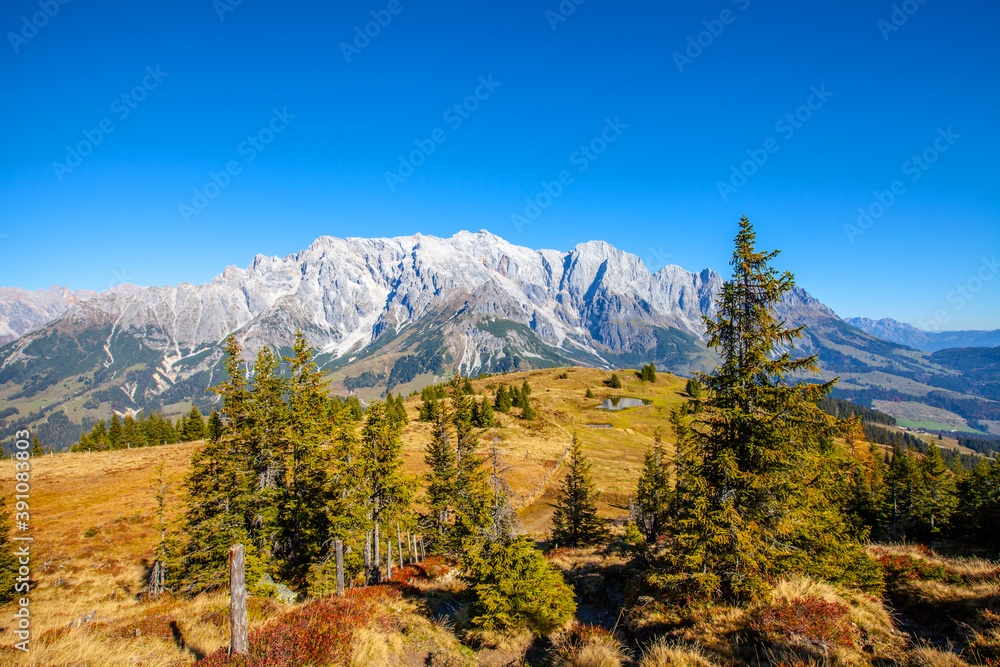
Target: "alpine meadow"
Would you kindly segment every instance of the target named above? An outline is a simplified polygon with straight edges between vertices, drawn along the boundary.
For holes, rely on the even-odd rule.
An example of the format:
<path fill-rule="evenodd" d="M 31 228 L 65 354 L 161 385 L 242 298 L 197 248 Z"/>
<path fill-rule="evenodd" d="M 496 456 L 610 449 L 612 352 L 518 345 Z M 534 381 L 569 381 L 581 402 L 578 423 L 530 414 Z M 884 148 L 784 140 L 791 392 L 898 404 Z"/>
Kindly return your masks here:
<path fill-rule="evenodd" d="M 981 0 L 811 3 L 719 0 L 715 3 L 350 0 L 334 3 L 216 0 L 128 3 L 10 0 L 0 11 L 3 30 L 0 189 L 0 667 L 1000 667 L 1000 171 L 999 5 Z"/>

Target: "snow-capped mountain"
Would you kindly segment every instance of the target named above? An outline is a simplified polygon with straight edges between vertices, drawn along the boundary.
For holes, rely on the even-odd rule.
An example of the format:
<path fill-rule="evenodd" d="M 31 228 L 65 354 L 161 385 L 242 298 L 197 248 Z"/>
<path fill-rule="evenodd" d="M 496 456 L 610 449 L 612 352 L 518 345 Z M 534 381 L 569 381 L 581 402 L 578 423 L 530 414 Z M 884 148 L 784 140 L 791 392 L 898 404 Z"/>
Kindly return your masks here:
<path fill-rule="evenodd" d="M 71 290 L 67 288 L 54 285 L 50 288 L 31 291 L 15 287 L 0 287 L 0 346 L 7 343 L 46 324 L 62 314 L 70 307 L 86 299 L 92 298 L 97 293 L 89 290 Z"/>
<path fill-rule="evenodd" d="M 369 395 L 416 388 L 457 370 L 469 374 L 574 364 L 608 368 L 637 366 L 649 362 L 681 374 L 710 368 L 716 357 L 704 344 L 702 316 L 712 316 L 723 278 L 708 268 L 696 274 L 672 265 L 651 273 L 639 258 L 600 241 L 585 242 L 568 251 L 528 249 L 484 231 L 459 233 L 447 239 L 421 235 L 378 239 L 321 237 L 303 251 L 280 258 L 257 255 L 247 268 L 228 267 L 208 284 L 142 288 L 124 284 L 74 304 L 53 321 L 0 348 L 0 391 L 7 390 L 8 422 L 47 424 L 52 432 L 71 433 L 84 418 L 106 417 L 110 410 L 162 408 L 168 411 L 193 401 L 207 407 L 227 335 L 233 334 L 242 342 L 248 360 L 264 345 L 283 352 L 298 329 L 304 332 L 338 391 L 361 391 Z M 885 372 L 925 375 L 933 370 L 920 353 L 877 339 L 847 324 L 801 288 L 792 290 L 777 310 L 792 326 L 809 325 L 797 353 L 818 353 L 825 375 Z"/>

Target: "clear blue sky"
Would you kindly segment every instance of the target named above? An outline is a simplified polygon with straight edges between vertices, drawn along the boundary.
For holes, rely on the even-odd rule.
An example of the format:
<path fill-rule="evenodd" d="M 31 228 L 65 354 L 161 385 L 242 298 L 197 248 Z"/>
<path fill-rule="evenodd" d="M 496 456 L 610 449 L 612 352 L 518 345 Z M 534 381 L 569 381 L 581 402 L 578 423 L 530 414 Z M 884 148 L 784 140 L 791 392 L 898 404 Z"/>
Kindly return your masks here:
<path fill-rule="evenodd" d="M 317 236 L 393 236 L 419 232 L 443 236 L 484 228 L 518 244 L 567 250 L 579 242 L 600 238 L 643 257 L 652 270 L 667 263 L 725 271 L 737 220 L 744 212 L 755 222 L 762 246 L 782 248 L 779 266 L 794 271 L 800 284 L 842 315 L 891 316 L 920 325 L 943 311 L 947 328 L 1000 328 L 1000 276 L 991 261 L 1000 252 L 999 7 L 995 2 L 912 0 L 894 19 L 892 2 L 634 1 L 585 0 L 564 18 L 557 2 L 438 2 L 411 0 L 322 3 L 256 0 L 106 2 L 9 0 L 0 11 L 0 133 L 0 285 L 104 289 L 123 278 L 142 285 L 206 282 L 229 264 L 245 266 L 256 253 L 283 255 L 304 248 Z M 527 225 L 511 222 L 554 181 L 566 170 L 562 192 Z M 860 207 L 880 212 L 875 192 L 890 191 L 897 180 L 893 203 L 853 231 Z M 415 140 L 435 148 L 410 175 L 397 158 L 418 149 Z M 754 156 L 768 159 L 743 182 L 731 170 Z M 388 25 L 367 27 L 377 36 L 351 44 L 373 14 Z M 206 204 L 186 221 L 180 205 Z M 66 152 L 84 142 L 80 162 Z M 233 160 L 240 173 L 218 177 Z M 229 185 L 216 191 L 209 172 Z M 96 143 L 101 124 L 114 130 Z M 273 119 L 274 108 L 295 118 Z M 254 134 L 262 151 L 244 142 Z"/>

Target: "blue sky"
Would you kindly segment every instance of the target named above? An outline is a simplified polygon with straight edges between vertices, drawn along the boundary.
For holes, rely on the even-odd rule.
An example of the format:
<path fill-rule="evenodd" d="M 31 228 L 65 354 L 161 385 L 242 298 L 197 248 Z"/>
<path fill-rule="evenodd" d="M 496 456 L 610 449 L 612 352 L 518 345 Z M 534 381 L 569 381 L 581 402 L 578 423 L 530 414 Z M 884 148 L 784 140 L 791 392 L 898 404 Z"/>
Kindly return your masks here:
<path fill-rule="evenodd" d="M 652 270 L 666 263 L 725 271 L 738 218 L 745 213 L 755 222 L 761 245 L 784 250 L 777 264 L 842 316 L 884 316 L 943 329 L 1000 327 L 1000 203 L 998 197 L 1000 50 L 996 49 L 997 3 L 927 0 L 818 3 L 716 0 L 711 2 L 436 2 L 413 0 L 317 3 L 253 0 L 110 2 L 11 0 L 0 11 L 0 80 L 4 104 L 0 106 L 0 284 L 36 289 L 54 284 L 101 290 L 124 279 L 142 285 L 208 281 L 228 264 L 245 266 L 256 253 L 283 255 L 304 248 L 317 236 L 441 235 L 485 228 L 517 244 L 564 249 L 598 238 L 641 256 Z"/>

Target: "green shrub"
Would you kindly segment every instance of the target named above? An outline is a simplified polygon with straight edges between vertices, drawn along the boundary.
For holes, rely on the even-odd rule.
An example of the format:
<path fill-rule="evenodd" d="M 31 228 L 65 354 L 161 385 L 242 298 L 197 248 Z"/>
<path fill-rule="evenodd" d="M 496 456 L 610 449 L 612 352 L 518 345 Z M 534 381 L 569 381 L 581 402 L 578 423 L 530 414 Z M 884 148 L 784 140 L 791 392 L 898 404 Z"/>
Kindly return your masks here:
<path fill-rule="evenodd" d="M 472 625 L 483 630 L 501 630 L 518 627 L 526 627 L 540 635 L 554 630 L 571 618 L 576 608 L 573 590 L 565 581 L 561 572 L 549 564 L 531 540 L 522 536 L 510 542 L 487 543 L 466 553 L 464 559 L 465 576 L 470 582 L 474 598 L 472 609 Z"/>

